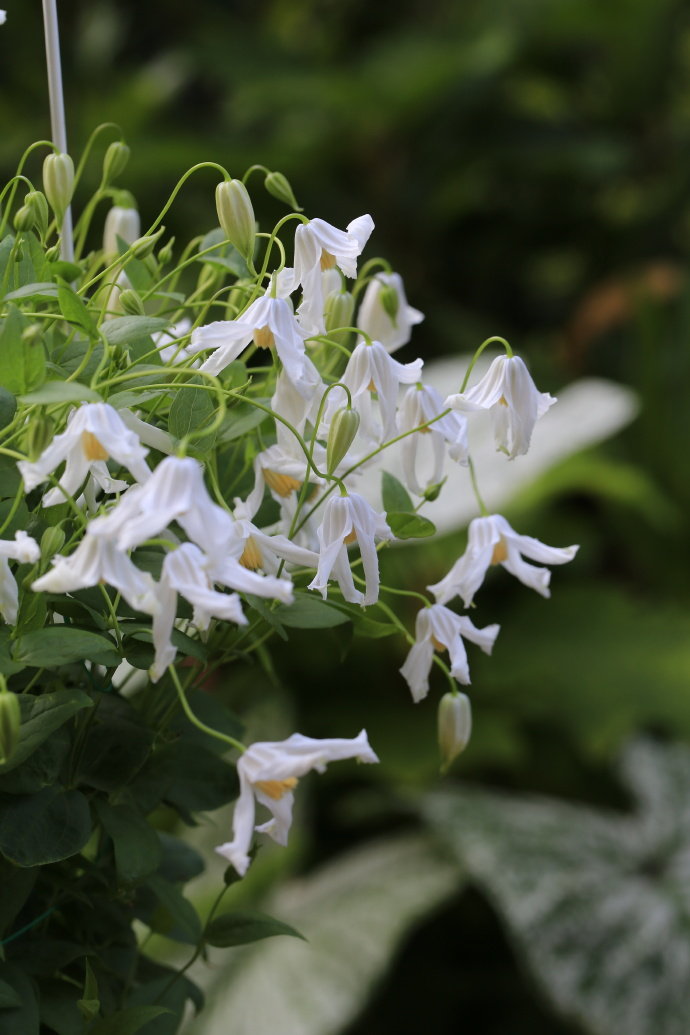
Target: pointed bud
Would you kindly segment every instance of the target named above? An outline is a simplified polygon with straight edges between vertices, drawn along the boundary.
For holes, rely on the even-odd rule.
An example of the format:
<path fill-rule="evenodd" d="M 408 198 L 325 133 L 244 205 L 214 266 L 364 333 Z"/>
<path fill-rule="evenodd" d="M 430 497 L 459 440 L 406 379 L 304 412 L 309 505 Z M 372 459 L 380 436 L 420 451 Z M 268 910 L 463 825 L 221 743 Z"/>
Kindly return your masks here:
<path fill-rule="evenodd" d="M 33 209 L 27 205 L 22 205 L 16 212 L 13 219 L 13 223 L 14 227 L 17 232 L 27 232 L 33 229 L 35 222 L 35 217 Z"/>
<path fill-rule="evenodd" d="M 29 206 L 34 212 L 35 223 L 41 236 L 44 236 L 47 231 L 50 219 L 50 212 L 47 200 L 44 194 L 39 191 L 31 191 L 25 197 L 25 205 Z"/>
<path fill-rule="evenodd" d="M 134 207 L 115 205 L 108 212 L 105 221 L 104 227 L 103 246 L 104 258 L 109 261 L 116 257 L 120 252 L 118 245 L 118 238 L 130 245 L 139 237 L 141 230 L 139 213 Z"/>
<path fill-rule="evenodd" d="M 256 232 L 256 225 L 252 203 L 246 188 L 241 181 L 235 179 L 219 183 L 216 189 L 216 204 L 219 222 L 231 244 L 236 248 L 246 260 L 253 255 Z"/>
<path fill-rule="evenodd" d="M 264 185 L 269 194 L 270 194 L 278 200 L 286 204 L 295 211 L 304 211 L 298 204 L 290 184 L 286 177 L 280 172 L 274 171 L 268 173 L 264 181 Z"/>
<path fill-rule="evenodd" d="M 354 298 L 350 292 L 334 291 L 327 296 L 324 306 L 324 315 L 326 332 L 330 335 L 339 328 L 352 326 L 354 307 Z"/>
<path fill-rule="evenodd" d="M 59 222 L 61 222 L 63 216 L 71 201 L 74 187 L 74 166 L 71 157 L 65 153 L 50 153 L 45 159 L 43 165 L 43 185 L 45 195 Z"/>
<path fill-rule="evenodd" d="M 356 410 L 344 407 L 336 411 L 332 419 L 327 440 L 327 474 L 332 474 L 344 457 L 355 439 L 360 423 L 360 415 Z"/>
<path fill-rule="evenodd" d="M 8 690 L 5 684 L 0 693 L 0 764 L 8 762 L 14 751 L 18 739 L 21 722 L 21 713 L 18 695 Z"/>
<path fill-rule="evenodd" d="M 41 455 L 52 439 L 54 427 L 54 423 L 51 418 L 45 417 L 35 417 L 29 424 L 25 438 L 25 450 L 28 456 L 29 461 L 34 462 Z"/>
<path fill-rule="evenodd" d="M 466 694 L 459 692 L 448 692 L 441 699 L 438 710 L 438 739 L 441 757 L 441 771 L 447 770 L 451 763 L 465 748 L 470 738 L 472 726 L 472 718 L 470 701 Z"/>
<path fill-rule="evenodd" d="M 137 316 L 145 315 L 145 309 L 141 298 L 137 292 L 132 289 L 127 288 L 120 291 L 119 298 L 119 304 L 123 312 L 128 315 Z"/>
<path fill-rule="evenodd" d="M 41 538 L 40 543 L 40 551 L 43 564 L 47 565 L 48 561 L 57 553 L 61 550 L 65 542 L 65 534 L 63 530 L 57 526 L 51 526 L 46 529 Z"/>
<path fill-rule="evenodd" d="M 140 260 L 148 258 L 152 254 L 159 239 L 165 231 L 165 227 L 161 226 L 155 233 L 140 237 L 131 243 L 133 255 Z"/>
<path fill-rule="evenodd" d="M 173 250 L 175 239 L 174 235 L 158 252 L 158 261 L 163 267 L 172 261 L 173 255 Z"/>
<path fill-rule="evenodd" d="M 114 141 L 108 147 L 104 156 L 102 177 L 104 186 L 112 183 L 122 172 L 128 163 L 130 155 L 130 150 L 128 146 L 121 141 Z"/>
<path fill-rule="evenodd" d="M 447 477 L 438 482 L 427 486 L 423 493 L 423 497 L 426 501 L 431 502 L 435 501 L 439 496 L 444 485 L 447 479 Z"/>

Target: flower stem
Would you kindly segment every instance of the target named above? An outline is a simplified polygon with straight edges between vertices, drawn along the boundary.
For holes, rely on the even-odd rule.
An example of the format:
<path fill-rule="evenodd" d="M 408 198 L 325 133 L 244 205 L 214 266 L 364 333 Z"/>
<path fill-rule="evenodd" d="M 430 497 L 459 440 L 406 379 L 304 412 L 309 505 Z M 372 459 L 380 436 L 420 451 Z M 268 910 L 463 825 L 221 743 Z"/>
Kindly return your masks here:
<path fill-rule="evenodd" d="M 51 132 L 53 141 L 59 152 L 68 153 L 61 66 L 56 0 L 43 0 L 43 10 L 51 121 Z M 67 206 L 64 216 L 61 235 L 61 255 L 64 260 L 72 262 L 74 254 L 73 248 L 71 207 Z"/>

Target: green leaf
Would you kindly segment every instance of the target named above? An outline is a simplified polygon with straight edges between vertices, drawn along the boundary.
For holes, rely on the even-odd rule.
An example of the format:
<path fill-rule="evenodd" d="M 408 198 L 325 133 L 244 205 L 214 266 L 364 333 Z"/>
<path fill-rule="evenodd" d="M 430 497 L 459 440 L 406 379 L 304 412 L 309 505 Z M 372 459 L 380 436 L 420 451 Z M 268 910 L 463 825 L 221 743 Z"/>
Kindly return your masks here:
<path fill-rule="evenodd" d="M 41 983 L 41 994 L 40 1011 L 42 1023 L 57 1035 L 84 1035 L 84 1021 L 77 1007 L 76 989 L 72 986 L 63 981 L 53 981 L 43 979 Z"/>
<path fill-rule="evenodd" d="M 0 1029 L 3 1035 L 39 1035 L 40 1022 L 38 1005 L 33 983 L 19 967 L 12 966 L 5 963 L 0 963 L 0 980 L 14 989 L 19 999 L 20 1005 L 3 1009 L 0 1019 Z"/>
<path fill-rule="evenodd" d="M 23 762 L 9 772 L 4 770 L 0 772 L 0 793 L 27 794 L 36 792 L 53 785 L 56 781 L 72 744 L 68 732 L 63 726 L 56 730 Z"/>
<path fill-rule="evenodd" d="M 132 883 L 152 874 L 158 867 L 161 857 L 161 846 L 156 832 L 143 817 L 127 805 L 109 805 L 102 801 L 97 803 L 97 814 L 106 832 L 113 842 L 115 857 L 116 869 L 122 881 Z"/>
<path fill-rule="evenodd" d="M 11 759 L 0 767 L 0 777 L 18 766 L 34 752 L 47 738 L 55 730 L 61 726 L 82 709 L 92 707 L 93 703 L 86 693 L 76 689 L 66 689 L 35 696 L 21 694 L 19 700 L 22 715 L 18 741 Z"/>
<path fill-rule="evenodd" d="M 34 342 L 29 344 L 22 340 L 22 333 L 26 326 L 26 319 L 16 307 L 11 305 L 4 320 L 0 332 L 0 383 L 8 392 L 18 395 L 29 390 L 43 379 L 45 367 L 45 356 L 42 344 Z"/>
<path fill-rule="evenodd" d="M 382 471 L 382 497 L 384 510 L 387 512 L 410 512 L 414 511 L 414 504 L 408 492 L 399 480 L 387 471 Z"/>
<path fill-rule="evenodd" d="M 88 803 L 83 794 L 74 790 L 62 792 L 54 788 L 47 788 L 35 794 L 7 797 L 0 810 L 0 850 L 7 859 L 19 866 L 28 867 L 44 865 L 65 859 L 77 853 L 87 842 L 91 834 L 92 826 Z"/>
<path fill-rule="evenodd" d="M 393 624 L 389 622 L 383 622 L 371 619 L 368 615 L 362 613 L 355 615 L 351 615 L 355 634 L 372 639 L 384 638 L 399 632 L 398 628 Z"/>
<path fill-rule="evenodd" d="M 54 404 L 85 401 L 90 402 L 102 402 L 101 396 L 94 390 L 77 382 L 48 381 L 40 389 L 20 396 L 20 402 L 28 404 Z"/>
<path fill-rule="evenodd" d="M 218 227 L 206 234 L 199 246 L 199 252 L 203 252 L 215 245 L 217 246 L 214 251 L 198 257 L 197 261 L 204 263 L 210 263 L 233 273 L 239 278 L 245 278 L 249 276 L 249 271 L 244 259 L 233 245 L 228 242 L 224 230 Z"/>
<path fill-rule="evenodd" d="M 89 1035 L 135 1035 L 157 1017 L 170 1012 L 166 1007 L 148 1005 L 142 1006 L 130 1007 L 116 1012 L 89 1028 Z"/>
<path fill-rule="evenodd" d="M 76 293 L 65 281 L 60 281 L 58 285 L 58 302 L 62 315 L 69 323 L 76 324 L 92 338 L 97 337 L 97 331 L 94 321 L 81 298 Z"/>
<path fill-rule="evenodd" d="M 687 820 L 690 791 L 690 752 L 685 745 L 666 746 L 638 740 L 624 752 L 621 779 L 637 801 L 637 811 L 616 813 L 554 800 L 462 789 L 429 795 L 422 809 L 436 832 L 486 894 L 510 930 L 521 960 L 526 962 L 545 995 L 562 1014 L 593 1035 L 676 1035 L 687 1027 L 687 990 L 690 984 L 690 954 L 687 949 L 690 908 L 685 877 L 690 848 L 690 829 Z"/>
<path fill-rule="evenodd" d="M 238 792 L 237 774 L 235 765 L 225 761 L 212 751 L 195 743 L 179 742 L 171 747 L 169 760 L 174 777 L 165 794 L 165 800 L 186 815 L 197 812 L 209 811 L 219 808 L 234 799 Z M 204 739 L 209 742 L 212 738 L 204 734 Z"/>
<path fill-rule="evenodd" d="M 58 297 L 58 288 L 53 282 L 46 282 L 44 283 L 35 283 L 27 284 L 6 294 L 4 299 L 8 301 L 20 300 L 35 297 L 43 299 L 53 299 Z"/>
<path fill-rule="evenodd" d="M 243 403 L 232 408 L 222 423 L 219 435 L 219 442 L 226 444 L 242 437 L 264 423 L 271 415 L 262 409 L 247 403 Z M 260 402 L 270 405 L 270 399 L 259 399 Z"/>
<path fill-rule="evenodd" d="M 13 656 L 15 660 L 29 667 L 56 667 L 84 659 L 107 666 L 119 665 L 121 659 L 112 640 L 98 634 L 62 625 L 49 627 L 43 630 L 31 632 L 17 639 Z"/>
<path fill-rule="evenodd" d="M 0 1010 L 20 1006 L 21 1004 L 21 998 L 15 989 L 5 981 L 0 980 Z"/>
<path fill-rule="evenodd" d="M 165 329 L 167 325 L 167 320 L 158 317 L 140 316 L 125 316 L 107 320 L 102 324 L 101 329 L 110 345 L 126 345 L 140 342 L 148 337 Z"/>
<path fill-rule="evenodd" d="M 435 525 L 428 519 L 419 515 L 411 513 L 387 512 L 386 517 L 392 532 L 399 539 L 403 540 L 413 538 L 426 538 L 434 535 L 436 531 Z"/>
<path fill-rule="evenodd" d="M 205 862 L 203 856 L 195 849 L 179 838 L 160 831 L 157 834 L 162 855 L 158 871 L 160 876 L 173 883 L 186 883 L 203 872 L 205 868 Z"/>
<path fill-rule="evenodd" d="M 145 920 L 156 932 L 174 940 L 189 944 L 196 944 L 201 940 L 202 929 L 199 917 L 193 906 L 175 885 L 156 875 L 148 879 L 146 885 L 153 893 L 159 904 L 159 908 L 154 911 L 153 916 Z"/>
<path fill-rule="evenodd" d="M 9 425 L 14 418 L 17 408 L 17 402 L 13 394 L 3 387 L 0 387 L 0 429 Z"/>
<path fill-rule="evenodd" d="M 205 929 L 204 938 L 209 945 L 224 948 L 241 945 L 279 935 L 285 935 L 305 940 L 303 935 L 288 924 L 260 912 L 249 910 L 236 910 L 215 917 Z"/>
<path fill-rule="evenodd" d="M 273 612 L 278 621 L 284 626 L 291 628 L 328 628 L 344 624 L 350 620 L 349 615 L 325 602 L 320 597 L 297 593 L 292 604 L 280 604 Z"/>
<path fill-rule="evenodd" d="M 177 390 L 169 414 L 168 431 L 177 438 L 181 439 L 190 433 L 208 424 L 211 420 L 215 412 L 215 396 L 204 387 L 194 388 L 195 383 L 201 386 L 201 380 L 194 378 L 188 385 Z"/>

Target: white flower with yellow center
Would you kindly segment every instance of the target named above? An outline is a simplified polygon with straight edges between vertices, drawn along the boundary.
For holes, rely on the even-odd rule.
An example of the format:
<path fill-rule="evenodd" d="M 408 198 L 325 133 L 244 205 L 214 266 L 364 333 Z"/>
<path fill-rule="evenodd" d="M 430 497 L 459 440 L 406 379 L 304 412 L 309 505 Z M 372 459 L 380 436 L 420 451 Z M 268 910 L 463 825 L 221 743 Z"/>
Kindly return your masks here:
<path fill-rule="evenodd" d="M 377 602 L 379 593 L 379 567 L 375 541 L 392 540 L 394 536 L 386 521 L 384 514 L 376 512 L 364 498 L 355 492 L 343 497 L 331 497 L 325 505 L 323 518 L 318 530 L 320 552 L 317 573 L 308 588 L 318 590 L 326 599 L 328 581 L 332 576 L 337 581 L 343 596 L 349 602 L 367 605 Z M 355 588 L 348 559 L 347 546 L 355 541 L 359 546 L 366 586 L 364 594 Z"/>
<path fill-rule="evenodd" d="M 236 538 L 242 545 L 242 552 L 238 559 L 240 564 L 251 571 L 262 571 L 271 575 L 276 574 L 282 563 L 286 562 L 309 568 L 317 568 L 318 556 L 316 552 L 297 545 L 283 534 L 269 534 L 257 527 L 252 521 L 253 514 L 246 502 L 236 499 L 234 513 Z"/>
<path fill-rule="evenodd" d="M 369 745 L 366 733 L 363 729 L 355 739 L 315 739 L 296 734 L 281 742 L 258 742 L 251 745 L 238 760 L 237 767 L 241 791 L 234 810 L 232 840 L 217 847 L 216 851 L 231 864 L 242 877 L 246 872 L 250 861 L 249 857 L 254 831 L 267 834 L 279 844 L 286 845 L 291 824 L 294 798 L 293 792 L 300 778 L 313 769 L 322 774 L 329 762 L 355 758 L 362 763 L 377 763 L 378 758 Z M 255 827 L 256 802 L 270 810 L 271 820 Z"/>
<path fill-rule="evenodd" d="M 8 563 L 9 559 L 24 563 L 34 563 L 40 558 L 40 548 L 33 538 L 23 531 L 17 531 L 14 540 L 0 540 L 0 613 L 6 622 L 13 625 L 16 623 L 18 607 L 18 588 L 15 578 L 10 569 Z"/>
<path fill-rule="evenodd" d="M 380 341 L 390 354 L 410 341 L 412 327 L 423 321 L 425 315 L 408 304 L 402 279 L 399 274 L 381 272 L 376 274 L 368 284 L 357 315 L 357 325 L 369 338 Z"/>
<path fill-rule="evenodd" d="M 549 586 L 551 575 L 550 569 L 526 563 L 523 556 L 545 564 L 564 564 L 573 559 L 579 547 L 575 545 L 564 548 L 549 547 L 535 538 L 517 534 L 502 515 L 493 515 L 474 519 L 469 525 L 467 549 L 443 579 L 434 585 L 427 587 L 434 595 L 438 603 L 445 604 L 459 594 L 465 606 L 469 607 L 490 566 L 500 564 L 524 584 L 546 597 L 550 596 Z"/>
<path fill-rule="evenodd" d="M 374 227 L 373 219 L 368 214 L 359 217 L 349 223 L 345 231 L 340 230 L 318 217 L 296 228 L 294 250 L 294 278 L 293 287 L 302 286 L 303 299 L 297 311 L 300 323 L 310 336 L 325 333 L 324 311 L 325 303 L 322 272 L 337 265 L 346 277 L 353 278 L 357 277 L 357 260 L 368 240 Z"/>
<path fill-rule="evenodd" d="M 467 616 L 459 616 L 439 603 L 424 608 L 417 614 L 415 635 L 417 639 L 400 671 L 408 684 L 415 702 L 422 700 L 429 691 L 429 675 L 435 650 L 448 650 L 451 663 L 451 673 L 461 684 L 470 684 L 469 668 L 463 638 L 475 642 L 486 654 L 490 654 L 501 626 L 494 624 L 478 630 Z"/>
<path fill-rule="evenodd" d="M 467 465 L 468 454 L 467 419 L 460 414 L 452 412 L 438 418 L 447 409 L 441 396 L 434 388 L 417 383 L 404 394 L 398 413 L 398 425 L 401 432 L 406 432 L 434 420 L 431 425 L 403 439 L 401 443 L 402 465 L 407 487 L 417 495 L 422 495 L 426 486 L 438 483 L 442 479 L 446 447 L 452 460 Z M 430 441 L 433 465 L 424 487 L 420 486 L 417 474 L 417 462 L 420 449 L 424 440 L 422 436 Z"/>
<path fill-rule="evenodd" d="M 353 407 L 359 412 L 361 419 L 359 434 L 362 438 L 380 442 L 395 437 L 398 432 L 396 413 L 399 388 L 401 384 L 411 385 L 420 380 L 424 360 L 419 358 L 408 364 L 402 364 L 392 358 L 380 342 L 375 341 L 370 344 L 361 342 L 355 346 L 340 381 L 350 389 Z M 329 418 L 341 404 L 340 398 L 332 398 L 327 409 Z M 376 422 L 372 393 L 376 393 L 381 420 L 381 426 Z"/>
<path fill-rule="evenodd" d="M 522 359 L 517 356 L 501 355 L 494 360 L 483 378 L 470 389 L 461 394 L 451 395 L 446 399 L 446 405 L 460 411 L 487 410 L 491 413 L 496 447 L 512 459 L 527 452 L 535 424 L 557 400 L 548 393 L 539 392 Z"/>
<path fill-rule="evenodd" d="M 138 435 L 127 427 L 117 410 L 106 403 L 84 403 L 69 415 L 66 431 L 57 435 L 36 461 L 18 461 L 18 465 L 27 493 L 43 482 L 65 461 L 65 469 L 58 482 L 64 492 L 56 487 L 47 492 L 42 501 L 45 507 L 65 502 L 65 494 L 72 497 L 80 489 L 87 475 L 91 474 L 100 488 L 107 493 L 121 491 L 127 487 L 127 483 L 111 477 L 105 462 L 110 458 L 128 469 L 138 482 L 146 482 L 151 473 L 144 459 L 148 451 L 142 445 Z"/>

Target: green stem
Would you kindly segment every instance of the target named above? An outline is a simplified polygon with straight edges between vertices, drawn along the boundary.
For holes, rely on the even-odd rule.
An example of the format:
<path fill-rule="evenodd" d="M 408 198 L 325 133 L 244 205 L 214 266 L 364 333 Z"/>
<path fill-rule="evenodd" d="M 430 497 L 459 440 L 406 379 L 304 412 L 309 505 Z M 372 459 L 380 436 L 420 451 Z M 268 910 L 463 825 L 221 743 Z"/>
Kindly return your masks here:
<path fill-rule="evenodd" d="M 188 720 L 197 728 L 201 731 L 227 744 L 242 753 L 246 750 L 246 746 L 242 743 L 234 738 L 210 727 L 197 718 L 190 706 L 187 700 L 186 695 L 174 666 L 170 664 L 168 671 L 175 687 L 184 712 Z"/>

